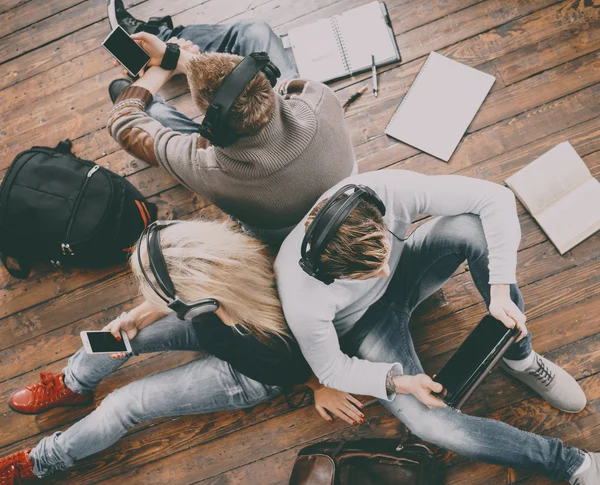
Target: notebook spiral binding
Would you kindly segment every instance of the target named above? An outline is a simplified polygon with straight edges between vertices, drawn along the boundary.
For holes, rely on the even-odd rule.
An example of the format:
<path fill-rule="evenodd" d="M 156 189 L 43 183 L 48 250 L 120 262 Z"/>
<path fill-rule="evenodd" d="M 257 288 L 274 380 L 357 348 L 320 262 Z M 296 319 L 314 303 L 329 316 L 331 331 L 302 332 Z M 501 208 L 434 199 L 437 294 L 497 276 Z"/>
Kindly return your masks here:
<path fill-rule="evenodd" d="M 432 56 L 430 53 L 418 74 L 408 90 L 399 106 L 390 120 L 387 125 L 385 131 L 392 125 L 399 112 L 400 112 L 403 105 L 409 96 L 414 85 L 415 86 L 419 78 L 424 71 L 428 63 Z"/>
<path fill-rule="evenodd" d="M 335 35 L 337 44 L 338 44 L 338 49 L 346 70 L 351 77 L 353 73 L 351 64 L 346 52 L 346 48 L 344 39 L 340 31 L 337 16 L 331 16 L 330 19 Z"/>

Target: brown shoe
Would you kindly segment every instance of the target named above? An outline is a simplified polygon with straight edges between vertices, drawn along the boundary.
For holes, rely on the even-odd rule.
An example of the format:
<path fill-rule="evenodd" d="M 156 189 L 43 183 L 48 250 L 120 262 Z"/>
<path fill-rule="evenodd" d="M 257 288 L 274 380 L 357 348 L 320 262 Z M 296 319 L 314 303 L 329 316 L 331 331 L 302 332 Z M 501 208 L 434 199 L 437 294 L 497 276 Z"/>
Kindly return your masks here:
<path fill-rule="evenodd" d="M 31 449 L 27 449 L 6 457 L 0 459 L 0 485 L 19 485 L 37 478 L 33 472 L 33 464 L 29 456 Z"/>
<path fill-rule="evenodd" d="M 79 394 L 75 393 L 66 387 L 63 380 L 64 374 L 62 373 L 56 376 L 51 373 L 41 372 L 40 375 L 41 379 L 39 383 L 32 384 L 20 389 L 11 395 L 9 402 L 10 408 L 17 412 L 25 414 L 38 414 L 56 407 L 65 406 L 76 406 L 85 405 L 92 402 L 93 398 L 92 394 Z"/>

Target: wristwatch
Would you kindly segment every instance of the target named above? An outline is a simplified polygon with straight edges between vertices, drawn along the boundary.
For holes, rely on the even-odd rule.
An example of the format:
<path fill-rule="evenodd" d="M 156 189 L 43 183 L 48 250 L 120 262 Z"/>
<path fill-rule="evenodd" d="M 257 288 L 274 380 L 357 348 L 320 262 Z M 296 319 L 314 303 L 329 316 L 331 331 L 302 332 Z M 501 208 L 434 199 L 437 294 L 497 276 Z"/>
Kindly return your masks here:
<path fill-rule="evenodd" d="M 180 48 L 178 44 L 170 43 L 166 43 L 166 50 L 160 65 L 160 67 L 166 70 L 176 70 L 177 64 L 180 54 Z"/>

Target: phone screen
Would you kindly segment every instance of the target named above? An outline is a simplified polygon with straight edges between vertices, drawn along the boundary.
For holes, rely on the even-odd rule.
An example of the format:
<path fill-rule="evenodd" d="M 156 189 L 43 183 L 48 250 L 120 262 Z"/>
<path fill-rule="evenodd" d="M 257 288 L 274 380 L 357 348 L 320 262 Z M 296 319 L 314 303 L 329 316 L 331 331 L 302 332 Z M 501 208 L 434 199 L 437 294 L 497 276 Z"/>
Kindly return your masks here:
<path fill-rule="evenodd" d="M 123 340 L 119 341 L 109 332 L 96 331 L 98 332 L 86 332 L 91 348 L 93 352 L 126 352 L 127 350 L 126 346 Z"/>
<path fill-rule="evenodd" d="M 125 67 L 134 75 L 137 75 L 150 59 L 150 57 L 121 27 L 117 27 L 108 37 L 103 44 L 110 53 Z"/>
<path fill-rule="evenodd" d="M 478 369 L 488 363 L 488 358 L 496 348 L 503 344 L 514 331 L 509 329 L 500 321 L 487 314 L 463 343 L 434 380 L 442 384 L 447 392 L 446 399 L 452 401 L 456 396 L 469 382 Z"/>

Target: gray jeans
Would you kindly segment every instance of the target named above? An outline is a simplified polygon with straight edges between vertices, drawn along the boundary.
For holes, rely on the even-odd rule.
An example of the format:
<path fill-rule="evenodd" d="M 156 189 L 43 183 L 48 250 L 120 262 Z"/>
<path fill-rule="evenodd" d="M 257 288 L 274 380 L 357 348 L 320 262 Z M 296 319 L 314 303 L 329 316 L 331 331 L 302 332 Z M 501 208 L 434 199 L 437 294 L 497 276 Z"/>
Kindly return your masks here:
<path fill-rule="evenodd" d="M 145 377 L 114 391 L 107 396 L 96 410 L 63 432 L 58 432 L 41 440 L 31 453 L 35 474 L 41 476 L 71 467 L 76 461 L 105 449 L 125 435 L 128 429 L 140 423 L 161 417 L 185 415 L 246 408 L 271 399 L 281 393 L 280 388 L 259 383 L 237 372 L 227 363 L 213 356 L 209 355 L 176 368 Z M 141 330 L 131 343 L 134 354 L 148 353 L 169 350 L 196 351 L 201 350 L 191 323 L 181 321 L 173 314 Z M 113 359 L 106 355 L 89 355 L 81 348 L 70 360 L 64 371 L 64 380 L 67 387 L 77 393 L 92 392 L 103 378 L 123 365 L 129 358 Z"/>
<path fill-rule="evenodd" d="M 479 217 L 469 214 L 458 216 L 437 218 L 423 225 L 407 241 L 391 283 L 384 297 L 371 308 L 342 340 L 342 348 L 349 354 L 371 361 L 402 363 L 406 374 L 414 375 L 425 372 L 415 351 L 409 328 L 410 316 L 418 305 L 444 285 L 463 261 L 467 260 L 474 283 L 487 304 L 490 300 L 490 293 L 487 245 Z M 521 431 L 502 422 L 463 414 L 451 408 L 429 409 L 412 395 L 397 394 L 393 401 L 381 403 L 421 439 L 476 461 L 535 471 L 559 482 L 569 480 L 584 461 L 581 450 L 566 446 L 559 440 Z M 523 359 L 531 353 L 531 334 L 513 347 L 504 356 L 516 360 Z M 523 300 L 517 285 L 511 285 L 511 298 L 523 310 Z"/>

